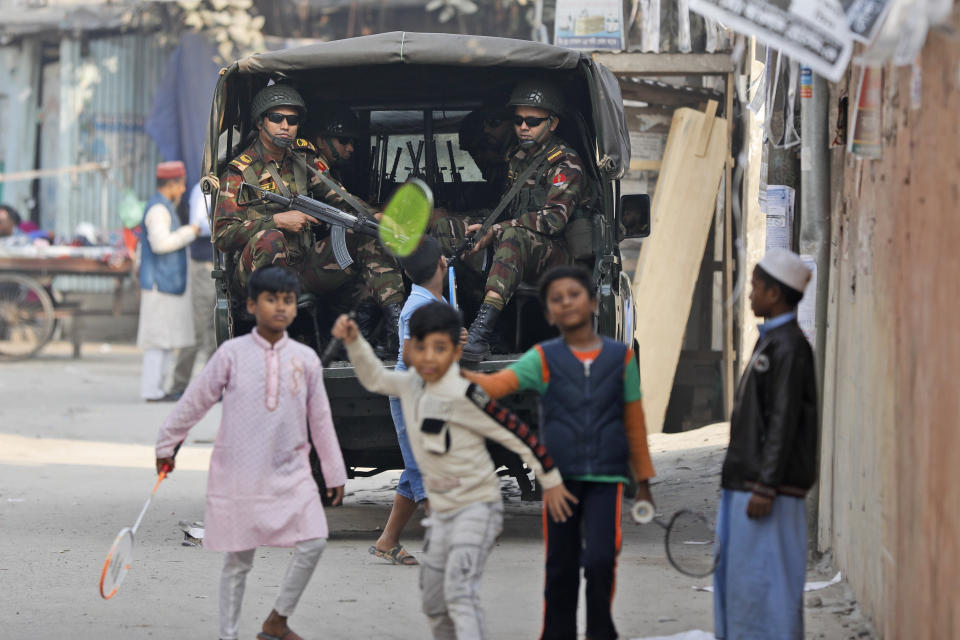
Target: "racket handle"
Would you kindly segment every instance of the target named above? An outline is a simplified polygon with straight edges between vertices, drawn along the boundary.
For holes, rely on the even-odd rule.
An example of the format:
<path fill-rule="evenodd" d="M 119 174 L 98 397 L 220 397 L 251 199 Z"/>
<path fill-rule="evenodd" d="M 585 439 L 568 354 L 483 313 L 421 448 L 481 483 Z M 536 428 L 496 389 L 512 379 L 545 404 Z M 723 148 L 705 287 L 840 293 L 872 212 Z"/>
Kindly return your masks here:
<path fill-rule="evenodd" d="M 161 468 L 160 472 L 165 475 L 171 471 L 171 467 L 169 463 L 164 463 Z"/>
<path fill-rule="evenodd" d="M 634 504 L 631 510 L 631 515 L 634 521 L 638 524 L 647 524 L 653 521 L 655 514 L 654 506 L 648 501 L 644 500 L 637 500 Z"/>

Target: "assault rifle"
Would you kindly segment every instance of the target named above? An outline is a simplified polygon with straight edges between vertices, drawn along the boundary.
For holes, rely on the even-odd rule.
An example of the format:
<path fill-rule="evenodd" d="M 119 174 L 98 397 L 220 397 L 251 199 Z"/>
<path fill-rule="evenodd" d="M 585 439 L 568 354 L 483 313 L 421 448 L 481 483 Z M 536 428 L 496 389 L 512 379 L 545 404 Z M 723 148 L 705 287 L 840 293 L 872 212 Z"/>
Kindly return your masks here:
<path fill-rule="evenodd" d="M 336 259 L 341 268 L 347 268 L 353 261 L 346 246 L 345 233 L 346 229 L 369 236 L 378 237 L 379 225 L 375 219 L 363 213 L 349 213 L 322 202 L 301 194 L 286 196 L 264 189 L 258 186 L 243 182 L 240 187 L 241 193 L 248 188 L 259 197 L 237 203 L 241 206 L 261 205 L 268 203 L 280 205 L 286 209 L 299 211 L 331 225 L 331 245 Z"/>

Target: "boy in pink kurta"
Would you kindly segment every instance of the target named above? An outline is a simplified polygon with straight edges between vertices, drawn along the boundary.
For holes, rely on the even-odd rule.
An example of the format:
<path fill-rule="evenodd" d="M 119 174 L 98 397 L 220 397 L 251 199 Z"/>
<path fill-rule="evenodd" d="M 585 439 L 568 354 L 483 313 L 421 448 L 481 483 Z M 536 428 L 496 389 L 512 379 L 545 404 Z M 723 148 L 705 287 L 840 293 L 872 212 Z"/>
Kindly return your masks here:
<path fill-rule="evenodd" d="M 257 317 L 257 328 L 249 334 L 227 341 L 215 352 L 199 376 L 193 381 L 161 428 L 156 447 L 157 467 L 174 464 L 175 447 L 223 395 L 223 412 L 210 463 L 206 503 L 204 548 L 227 552 L 220 584 L 220 639 L 237 639 L 241 599 L 257 546 L 297 547 L 274 608 L 257 637 L 263 640 L 299 640 L 286 625 L 324 549 L 328 531 L 320 496 L 310 470 L 308 429 L 322 465 L 324 478 L 334 505 L 341 502 L 347 474 L 332 422 L 320 360 L 313 350 L 288 338 L 285 331 L 296 315 L 297 277 L 279 266 L 256 270 L 248 282 L 248 310 Z"/>

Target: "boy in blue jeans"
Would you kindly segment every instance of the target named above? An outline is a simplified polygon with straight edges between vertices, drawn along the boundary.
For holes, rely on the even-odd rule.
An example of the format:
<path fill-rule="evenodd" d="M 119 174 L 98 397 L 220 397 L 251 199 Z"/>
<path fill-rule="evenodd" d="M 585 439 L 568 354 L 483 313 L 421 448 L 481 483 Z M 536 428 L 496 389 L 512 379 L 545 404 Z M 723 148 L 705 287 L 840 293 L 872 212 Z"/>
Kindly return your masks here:
<path fill-rule="evenodd" d="M 536 390 L 540 395 L 540 435 L 549 455 L 554 459 L 568 489 L 576 498 L 572 517 L 559 522 L 544 516 L 546 572 L 543 640 L 577 640 L 576 615 L 581 565 L 586 579 L 587 637 L 591 640 L 610 640 L 618 638 L 611 613 L 615 582 L 616 559 L 621 546 L 621 506 L 623 490 L 632 475 L 638 486 L 636 499 L 652 501 L 647 480 L 655 475 L 648 450 L 636 356 L 628 346 L 597 334 L 592 321 L 598 302 L 591 274 L 578 266 L 559 266 L 546 271 L 539 286 L 548 321 L 559 329 L 561 336 L 538 344 L 507 369 L 488 375 L 463 371 L 463 375 L 496 399 L 520 390 Z"/>
<path fill-rule="evenodd" d="M 400 544 L 400 535 L 421 502 L 428 511 L 429 506 L 421 475 L 411 450 L 399 398 L 392 396 L 388 399 L 404 463 L 404 468 L 398 484 L 393 506 L 382 534 L 374 545 L 369 547 L 369 553 L 395 564 L 409 566 L 417 565 L 418 561 Z M 433 302 L 444 301 L 442 295 L 443 283 L 446 270 L 446 260 L 442 255 L 438 241 L 431 236 L 425 236 L 420 245 L 412 254 L 400 260 L 402 266 L 413 283 L 412 290 L 401 311 L 398 330 L 400 348 L 395 369 L 399 371 L 407 370 L 404 352 L 410 335 L 409 328 L 410 318 L 417 309 Z"/>

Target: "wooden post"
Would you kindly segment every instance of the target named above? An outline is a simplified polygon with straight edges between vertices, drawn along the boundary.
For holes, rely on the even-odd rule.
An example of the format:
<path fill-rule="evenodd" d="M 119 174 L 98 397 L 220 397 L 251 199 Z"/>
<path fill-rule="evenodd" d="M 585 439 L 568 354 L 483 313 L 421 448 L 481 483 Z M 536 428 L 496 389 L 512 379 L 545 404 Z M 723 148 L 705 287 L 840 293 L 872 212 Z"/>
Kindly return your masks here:
<path fill-rule="evenodd" d="M 733 267 L 735 259 L 732 237 L 732 170 L 734 162 L 732 155 L 732 142 L 734 121 L 733 108 L 734 73 L 726 74 L 725 116 L 727 124 L 727 157 L 724 170 L 723 271 L 723 302 L 722 306 L 723 322 L 723 400 L 724 414 L 728 419 L 732 412 L 734 388 L 734 364 L 736 355 L 734 346 L 733 333 L 734 316 L 732 299 L 733 283 Z"/>

